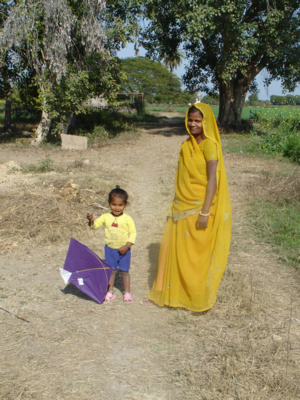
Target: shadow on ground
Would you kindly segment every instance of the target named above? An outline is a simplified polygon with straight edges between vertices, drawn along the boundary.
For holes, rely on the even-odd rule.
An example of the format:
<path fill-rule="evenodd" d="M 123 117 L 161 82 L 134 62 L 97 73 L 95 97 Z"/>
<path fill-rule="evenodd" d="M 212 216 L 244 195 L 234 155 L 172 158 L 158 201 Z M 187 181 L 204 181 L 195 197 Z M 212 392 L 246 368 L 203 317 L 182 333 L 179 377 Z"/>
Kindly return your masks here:
<path fill-rule="evenodd" d="M 18 140 L 22 141 L 24 139 L 28 139 L 32 138 L 32 133 L 27 131 L 19 131 L 15 132 L 0 132 L 0 144 L 9 143 L 14 142 Z"/>
<path fill-rule="evenodd" d="M 82 292 L 75 286 L 73 284 L 69 283 L 64 289 L 61 289 L 61 292 L 66 295 L 70 294 L 76 296 L 81 299 L 90 301 L 95 303 L 98 304 L 98 303 L 88 296 Z"/>
<path fill-rule="evenodd" d="M 142 128 L 148 130 L 148 133 L 157 135 L 161 135 L 169 137 L 179 135 L 179 136 L 186 135 L 186 131 L 185 127 L 184 118 L 180 117 L 176 117 L 172 118 L 169 118 L 166 120 L 160 123 L 144 123 L 136 124 Z"/>
<path fill-rule="evenodd" d="M 151 243 L 147 248 L 148 250 L 148 254 L 150 263 L 150 267 L 148 271 L 148 281 L 149 291 L 152 288 L 154 281 L 156 277 L 158 266 L 159 253 L 160 249 L 160 243 Z"/>

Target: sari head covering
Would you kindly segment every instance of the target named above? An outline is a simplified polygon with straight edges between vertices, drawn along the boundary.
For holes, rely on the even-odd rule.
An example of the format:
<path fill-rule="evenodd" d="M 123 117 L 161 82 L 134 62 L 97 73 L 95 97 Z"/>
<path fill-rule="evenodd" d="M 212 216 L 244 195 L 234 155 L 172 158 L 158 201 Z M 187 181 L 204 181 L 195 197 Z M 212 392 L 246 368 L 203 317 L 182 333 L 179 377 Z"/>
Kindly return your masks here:
<path fill-rule="evenodd" d="M 199 145 L 188 129 L 188 116 L 192 105 L 187 109 L 185 122 L 189 137 L 182 145 L 180 150 L 175 181 L 175 196 L 167 214 L 169 217 L 161 245 L 158 273 L 151 292 L 148 297 L 159 305 L 167 305 L 175 307 L 182 307 L 195 311 L 204 311 L 212 307 L 216 299 L 217 291 L 226 266 L 230 246 L 231 228 L 231 209 L 229 193 L 218 127 L 211 107 L 204 103 L 198 103 L 194 105 L 203 115 L 203 131 L 206 138 Z M 211 205 L 207 229 L 196 229 L 196 223 L 205 199 L 208 180 L 207 171 L 207 163 L 211 160 L 218 160 L 216 175 L 217 175 L 217 189 Z M 205 155 L 204 148 L 208 143 L 213 154 Z"/>
<path fill-rule="evenodd" d="M 205 137 L 210 139 L 215 143 L 217 155 L 214 159 L 218 159 L 217 172 L 217 192 L 212 204 L 213 208 L 210 210 L 211 214 L 215 214 L 216 199 L 218 194 L 222 189 L 227 187 L 227 182 L 223 159 L 222 151 L 219 132 L 213 112 L 210 106 L 204 103 L 197 103 L 189 107 L 186 113 L 185 124 L 190 137 L 183 144 L 180 150 L 178 165 L 175 182 L 175 197 L 170 209 L 171 215 L 176 221 L 185 217 L 201 209 L 205 199 L 207 183 L 208 179 L 206 171 L 206 162 L 204 155 L 195 139 L 191 134 L 188 128 L 188 120 L 189 110 L 193 107 L 197 108 L 203 115 L 202 125 Z M 224 176 L 226 180 L 219 179 Z"/>

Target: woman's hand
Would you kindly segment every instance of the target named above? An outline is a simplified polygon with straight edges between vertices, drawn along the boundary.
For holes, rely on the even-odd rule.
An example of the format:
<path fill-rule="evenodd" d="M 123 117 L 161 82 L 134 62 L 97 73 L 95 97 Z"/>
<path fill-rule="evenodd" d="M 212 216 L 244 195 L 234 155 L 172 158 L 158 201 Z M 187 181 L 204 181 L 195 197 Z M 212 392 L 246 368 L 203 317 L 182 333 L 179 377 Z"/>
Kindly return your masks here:
<path fill-rule="evenodd" d="M 197 230 L 198 229 L 205 229 L 207 228 L 209 216 L 203 216 L 199 214 L 196 225 Z"/>
<path fill-rule="evenodd" d="M 92 226 L 94 222 L 93 219 L 93 214 L 87 213 L 87 218 L 89 221 L 89 226 Z"/>

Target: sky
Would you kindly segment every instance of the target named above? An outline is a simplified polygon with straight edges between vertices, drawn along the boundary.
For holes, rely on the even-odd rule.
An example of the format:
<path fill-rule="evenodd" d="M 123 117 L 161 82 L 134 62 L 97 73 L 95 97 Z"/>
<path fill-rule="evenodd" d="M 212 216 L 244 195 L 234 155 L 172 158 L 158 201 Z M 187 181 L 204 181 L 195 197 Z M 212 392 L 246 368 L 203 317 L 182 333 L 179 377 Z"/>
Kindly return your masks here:
<path fill-rule="evenodd" d="M 264 87 L 263 81 L 267 71 L 263 70 L 256 78 L 258 85 L 259 92 L 257 97 L 261 100 L 270 100 L 270 95 L 285 95 L 287 94 L 300 95 L 300 86 L 299 84 L 294 93 L 282 93 L 282 89 L 280 80 L 273 81 L 268 88 Z M 126 48 L 118 52 L 117 56 L 121 58 L 134 57 L 135 55 L 134 46 L 131 42 Z M 188 62 L 184 62 L 181 66 L 177 68 L 174 72 L 177 76 L 181 78 L 185 71 L 185 66 Z M 145 50 L 140 47 L 140 56 L 145 56 Z M 202 95 L 206 95 L 203 92 Z"/>

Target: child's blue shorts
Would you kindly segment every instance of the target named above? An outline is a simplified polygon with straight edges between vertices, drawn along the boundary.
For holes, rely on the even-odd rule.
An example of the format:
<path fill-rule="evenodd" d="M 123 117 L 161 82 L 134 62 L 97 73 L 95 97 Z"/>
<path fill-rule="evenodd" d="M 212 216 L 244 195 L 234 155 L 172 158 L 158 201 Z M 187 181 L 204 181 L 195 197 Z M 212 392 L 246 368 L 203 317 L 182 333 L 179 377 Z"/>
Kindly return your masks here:
<path fill-rule="evenodd" d="M 119 253 L 118 249 L 113 249 L 107 246 L 105 246 L 105 262 L 114 269 L 115 271 L 119 265 L 119 270 L 126 272 L 128 272 L 130 268 L 130 265 L 131 253 L 130 249 L 123 255 Z"/>

